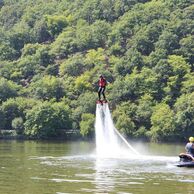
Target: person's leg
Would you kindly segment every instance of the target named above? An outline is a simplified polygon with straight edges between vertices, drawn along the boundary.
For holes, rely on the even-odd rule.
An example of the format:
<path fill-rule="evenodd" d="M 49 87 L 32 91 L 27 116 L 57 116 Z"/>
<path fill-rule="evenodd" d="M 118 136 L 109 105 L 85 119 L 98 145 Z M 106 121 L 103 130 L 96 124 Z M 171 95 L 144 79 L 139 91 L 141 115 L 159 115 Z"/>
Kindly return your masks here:
<path fill-rule="evenodd" d="M 98 96 L 100 102 L 101 99 L 102 87 L 99 87 L 98 92 Z"/>
<path fill-rule="evenodd" d="M 102 90 L 102 94 L 105 101 L 106 101 L 105 91 L 105 87 L 103 87 Z"/>

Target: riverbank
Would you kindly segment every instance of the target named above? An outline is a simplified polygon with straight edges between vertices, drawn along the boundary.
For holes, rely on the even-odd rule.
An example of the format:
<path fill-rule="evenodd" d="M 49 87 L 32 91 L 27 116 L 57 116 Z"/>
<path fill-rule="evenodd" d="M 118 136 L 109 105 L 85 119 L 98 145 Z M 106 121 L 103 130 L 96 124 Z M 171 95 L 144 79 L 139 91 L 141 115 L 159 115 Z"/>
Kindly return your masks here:
<path fill-rule="evenodd" d="M 67 131 L 63 130 L 60 136 L 48 137 L 32 137 L 21 134 L 18 134 L 16 130 L 0 130 L 0 139 L 21 140 L 34 140 L 41 139 L 45 140 L 43 139 L 51 140 L 55 139 L 56 140 L 82 140 L 83 138 L 80 134 L 79 130 L 69 130 Z"/>
<path fill-rule="evenodd" d="M 94 139 L 94 137 L 85 137 L 81 136 L 80 131 L 78 130 L 70 130 L 66 131 L 66 129 L 60 136 L 46 137 L 40 137 L 42 138 L 35 137 L 31 137 L 21 134 L 17 134 L 17 131 L 15 130 L 0 130 L 0 140 L 48 140 L 48 141 L 52 140 L 61 141 L 59 140 L 72 141 L 83 140 L 90 141 Z M 130 142 L 137 142 L 154 143 L 165 143 L 170 144 L 179 143 L 183 143 L 183 144 L 187 142 L 187 140 L 183 141 L 170 141 L 154 142 L 147 140 L 149 139 L 141 138 L 132 138 L 128 139 L 127 137 L 127 141 Z"/>

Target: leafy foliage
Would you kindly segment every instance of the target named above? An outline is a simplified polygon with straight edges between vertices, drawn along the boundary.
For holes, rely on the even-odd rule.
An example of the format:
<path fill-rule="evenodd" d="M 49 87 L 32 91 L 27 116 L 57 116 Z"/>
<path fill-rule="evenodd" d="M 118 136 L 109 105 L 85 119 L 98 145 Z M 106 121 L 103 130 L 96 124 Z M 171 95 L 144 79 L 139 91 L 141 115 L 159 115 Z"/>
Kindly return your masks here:
<path fill-rule="evenodd" d="M 155 109 L 151 117 L 151 122 L 152 126 L 150 131 L 149 134 L 153 140 L 162 140 L 166 138 L 164 137 L 173 138 L 171 137 L 175 136 L 175 118 L 173 114 L 174 114 L 173 112 L 167 104 L 160 103 L 153 109 Z"/>
<path fill-rule="evenodd" d="M 38 97 L 37 98 L 46 100 L 54 98 L 57 100 L 58 100 L 63 97 L 65 93 L 63 83 L 63 81 L 59 78 L 53 76 L 47 75 L 43 77 L 43 78 L 36 81 L 32 83 L 31 88 L 31 92 L 34 97 Z"/>
<path fill-rule="evenodd" d="M 0 81 L 0 102 L 6 101 L 9 97 L 10 98 L 18 96 L 18 92 L 20 88 L 17 84 L 11 81 L 4 78 L 1 78 Z"/>
<path fill-rule="evenodd" d="M 44 103 L 39 104 L 27 112 L 25 126 L 25 134 L 31 137 L 42 138 L 51 137 L 55 137 L 61 135 L 63 129 L 69 129 L 71 126 L 71 122 L 69 118 L 69 114 L 68 107 L 66 106 L 62 103 L 56 103 L 52 104 L 48 102 L 44 102 Z"/>
<path fill-rule="evenodd" d="M 62 129 L 80 129 L 80 133 L 84 136 L 92 136 L 93 132 L 96 94 L 97 88 L 97 80 L 100 74 L 104 74 L 109 83 L 106 90 L 117 128 L 128 137 L 143 138 L 159 141 L 184 140 L 188 135 L 192 135 L 193 123 L 194 63 L 194 38 L 193 34 L 194 20 L 194 7 L 192 1 L 186 0 L 163 0 L 159 1 L 153 0 L 94 0 L 76 1 L 63 0 L 57 1 L 49 0 L 45 2 L 40 0 L 28 1 L 6 1 L 0 2 L 0 110 L 1 128 L 8 129 L 15 129 L 20 133 L 32 137 L 43 138 L 62 135 Z"/>
<path fill-rule="evenodd" d="M 94 115 L 93 115 L 89 113 L 86 113 L 82 114 L 82 119 L 80 123 L 80 133 L 84 136 L 92 136 L 94 132 L 94 122 L 95 118 L 94 120 Z"/>

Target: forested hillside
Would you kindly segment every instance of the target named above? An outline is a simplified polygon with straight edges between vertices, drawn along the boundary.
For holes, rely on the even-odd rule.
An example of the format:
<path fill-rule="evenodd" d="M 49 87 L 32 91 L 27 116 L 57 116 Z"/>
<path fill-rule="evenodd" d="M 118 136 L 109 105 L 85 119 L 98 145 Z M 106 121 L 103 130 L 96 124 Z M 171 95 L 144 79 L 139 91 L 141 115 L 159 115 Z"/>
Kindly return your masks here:
<path fill-rule="evenodd" d="M 194 4 L 192 0 L 67 0 L 2 0 L 0 4 L 0 128 L 6 130 L 15 129 L 18 134 L 23 134 L 29 137 L 39 138 L 56 137 L 62 135 L 63 131 L 71 129 L 75 130 L 80 129 L 82 136 L 92 136 L 94 132 L 95 109 L 97 97 L 97 88 L 96 83 L 100 74 L 104 75 L 110 83 L 107 87 L 107 96 L 116 126 L 120 131 L 128 137 L 149 139 L 155 141 L 180 141 L 194 134 Z"/>

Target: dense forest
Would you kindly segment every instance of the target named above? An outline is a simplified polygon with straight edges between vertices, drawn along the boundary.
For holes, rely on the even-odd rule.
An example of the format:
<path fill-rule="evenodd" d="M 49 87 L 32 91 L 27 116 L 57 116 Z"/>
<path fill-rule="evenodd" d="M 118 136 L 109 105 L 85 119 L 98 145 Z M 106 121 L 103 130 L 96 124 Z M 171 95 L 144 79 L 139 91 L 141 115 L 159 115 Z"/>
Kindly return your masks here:
<path fill-rule="evenodd" d="M 94 134 L 94 125 L 97 94 L 97 87 L 96 83 L 100 74 L 104 75 L 109 82 L 106 93 L 116 127 L 128 138 L 139 138 L 154 141 L 181 141 L 194 133 L 194 7 L 193 0 L 64 0 L 0 0 L 0 129 L 9 130 L 14 129 L 18 135 L 33 138 L 53 138 L 58 137 L 69 131 L 79 131 L 82 136 L 91 138 Z"/>

